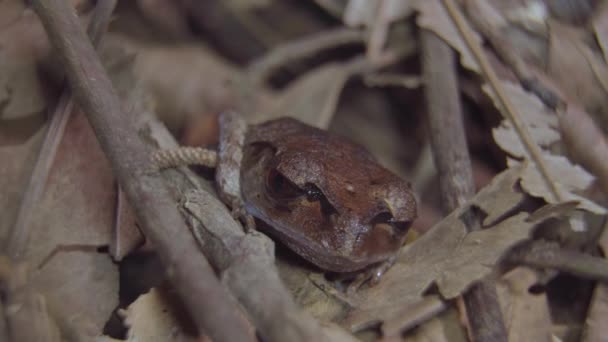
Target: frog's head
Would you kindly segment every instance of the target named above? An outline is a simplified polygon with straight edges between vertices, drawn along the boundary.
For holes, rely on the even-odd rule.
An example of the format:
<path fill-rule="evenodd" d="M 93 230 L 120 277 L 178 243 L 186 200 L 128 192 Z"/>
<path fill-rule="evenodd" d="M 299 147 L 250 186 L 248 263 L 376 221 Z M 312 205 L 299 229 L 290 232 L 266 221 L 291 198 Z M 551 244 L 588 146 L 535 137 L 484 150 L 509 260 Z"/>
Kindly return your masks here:
<path fill-rule="evenodd" d="M 248 137 L 245 148 L 241 176 L 242 190 L 247 209 L 253 215 L 267 224 L 271 233 L 303 257 L 321 268 L 336 272 L 351 272 L 385 260 L 395 254 L 402 245 L 409 227 L 416 216 L 416 203 L 409 184 L 381 166 L 365 149 L 342 138 L 334 136 L 291 119 L 280 119 L 254 127 Z"/>

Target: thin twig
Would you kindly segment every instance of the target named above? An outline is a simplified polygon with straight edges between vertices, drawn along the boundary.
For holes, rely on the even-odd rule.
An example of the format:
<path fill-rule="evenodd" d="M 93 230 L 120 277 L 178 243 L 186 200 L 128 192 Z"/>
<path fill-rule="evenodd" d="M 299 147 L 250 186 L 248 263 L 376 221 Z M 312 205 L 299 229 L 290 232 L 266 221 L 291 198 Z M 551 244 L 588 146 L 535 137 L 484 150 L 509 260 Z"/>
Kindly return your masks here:
<path fill-rule="evenodd" d="M 501 108 L 498 108 L 501 112 L 513 125 L 528 153 L 540 172 L 545 183 L 556 201 L 560 202 L 564 200 L 563 195 L 553 179 L 543 159 L 539 146 L 535 143 L 523 121 L 503 89 L 498 77 L 481 48 L 479 44 L 473 37 L 471 30 L 461 12 L 453 0 L 442 0 L 445 7 L 458 30 L 472 53 L 475 57 L 483 73 L 499 101 Z"/>
<path fill-rule="evenodd" d="M 562 249 L 557 242 L 536 241 L 532 243 L 521 247 L 508 256 L 509 261 L 538 268 L 544 268 L 553 269 L 587 279 L 600 280 L 604 282 L 608 282 L 608 261 L 602 258 L 594 257 L 590 255 L 571 250 Z"/>
<path fill-rule="evenodd" d="M 208 262 L 200 252 L 160 174 L 149 170 L 149 149 L 141 140 L 128 115 L 124 112 L 119 99 L 92 46 L 81 27 L 74 9 L 64 0 L 34 0 L 33 4 L 63 65 L 76 101 L 90 122 L 103 150 L 109 159 L 116 177 L 134 208 L 143 232 L 156 248 L 167 275 L 186 306 L 198 328 L 216 341 L 249 341 L 254 340 L 243 320 L 238 314 L 236 304 L 218 280 Z"/>
<path fill-rule="evenodd" d="M 456 74 L 455 56 L 453 50 L 433 32 L 426 30 L 421 30 L 421 52 L 430 137 L 435 163 L 438 169 L 443 209 L 446 214 L 464 205 L 475 193 L 471 162 L 466 141 L 462 112 Z M 497 341 L 507 341 L 507 335 L 503 320 L 494 282 L 490 279 L 485 279 L 476 284 L 464 294 L 464 300 L 472 338 L 476 342 Z M 468 232 L 481 229 L 479 217 L 471 210 L 464 218 Z"/>
<path fill-rule="evenodd" d="M 65 128 L 73 110 L 73 103 L 70 89 L 65 85 L 56 106 L 35 164 L 21 202 L 15 223 L 11 229 L 6 244 L 7 255 L 13 259 L 21 258 L 25 251 L 29 235 L 31 213 L 39 201 L 42 194 L 51 168 L 64 134 Z M 94 46 L 98 46 L 103 34 L 107 29 L 117 0 L 99 0 L 94 10 L 93 15 L 88 27 L 88 34 Z"/>
<path fill-rule="evenodd" d="M 255 61 L 248 67 L 247 72 L 252 83 L 255 84 L 261 84 L 268 78 L 270 74 L 282 66 L 288 65 L 291 62 L 304 59 L 317 54 L 321 51 L 337 47 L 343 45 L 361 43 L 364 41 L 364 33 L 358 30 L 340 27 L 340 28 L 330 30 L 289 42 L 274 48 L 268 53 Z"/>
<path fill-rule="evenodd" d="M 390 2 L 386 0 L 379 0 L 376 5 L 375 18 L 371 30 L 367 45 L 367 57 L 372 61 L 376 60 L 380 55 L 383 48 L 386 42 L 390 22 L 387 8 Z"/>

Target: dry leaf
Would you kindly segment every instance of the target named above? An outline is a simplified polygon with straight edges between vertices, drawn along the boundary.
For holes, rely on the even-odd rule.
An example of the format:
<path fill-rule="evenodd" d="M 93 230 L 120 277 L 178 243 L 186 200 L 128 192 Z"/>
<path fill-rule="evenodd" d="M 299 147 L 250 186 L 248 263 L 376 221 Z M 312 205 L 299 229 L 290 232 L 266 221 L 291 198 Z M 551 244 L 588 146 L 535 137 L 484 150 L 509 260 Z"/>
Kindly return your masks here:
<path fill-rule="evenodd" d="M 163 341 L 188 342 L 203 341 L 205 340 L 184 332 L 183 326 L 176 318 L 178 313 L 174 305 L 171 305 L 167 298 L 158 289 L 154 288 L 147 293 L 139 297 L 136 301 L 131 304 L 123 314 L 124 323 L 128 328 L 127 341 L 144 341 L 159 342 Z"/>
<path fill-rule="evenodd" d="M 420 301 L 425 291 L 435 283 L 440 293 L 447 299 L 454 298 L 463 292 L 473 283 L 491 274 L 496 263 L 509 248 L 518 243 L 527 239 L 533 227 L 539 222 L 529 222 L 530 214 L 525 212 L 508 215 L 523 200 L 524 194 L 517 192 L 515 185 L 521 177 L 524 167 L 515 167 L 497 175 L 491 183 L 480 191 L 469 203 L 456 210 L 415 242 L 403 248 L 396 263 L 384 276 L 380 284 L 358 293 L 356 308 L 347 318 L 346 323 L 352 328 L 357 329 L 373 322 L 387 320 L 404 308 Z M 477 207 L 488 215 L 482 224 L 488 228 L 466 234 L 466 225 L 459 218 L 473 207 Z M 501 217 L 497 223 L 493 222 Z"/>
<path fill-rule="evenodd" d="M 503 276 L 497 283 L 497 288 L 503 314 L 508 332 L 509 341 L 515 342 L 520 341 L 540 341 L 547 340 L 551 333 L 552 322 L 547 299 L 545 293 L 534 294 L 530 292 L 530 288 L 538 282 L 538 277 L 536 272 L 530 268 L 522 267 L 518 267 Z"/>
<path fill-rule="evenodd" d="M 419 13 L 416 22 L 419 27 L 424 28 L 435 33 L 460 54 L 460 62 L 465 68 L 479 73 L 479 68 L 476 62 L 462 38 L 457 28 L 449 16 L 446 10 L 439 0 L 417 0 L 415 4 L 416 9 Z M 475 33 L 474 37 L 479 40 L 479 36 Z"/>
<path fill-rule="evenodd" d="M 44 137 L 45 129 L 39 129 L 35 134 L 29 137 L 23 136 L 24 143 L 16 145 L 5 145 L 6 139 L 4 132 L 0 130 L 0 160 L 9 161 L 0 163 L 0 196 L 0 208 L 2 208 L 2 215 L 0 215 L 0 235 L 5 241 L 10 227 L 14 224 L 23 194 L 23 190 L 29 179 L 29 175 L 34 163 Z"/>
<path fill-rule="evenodd" d="M 233 88 L 237 73 L 234 68 L 200 44 L 182 45 L 147 45 L 118 35 L 108 35 L 104 40 L 104 49 L 106 54 L 115 56 L 119 52 L 123 55 L 136 55 L 132 69 L 137 83 L 141 85 L 146 93 L 154 99 L 156 112 L 159 117 L 172 131 L 180 131 L 186 123 L 197 117 L 214 115 L 235 104 Z"/>
<path fill-rule="evenodd" d="M 521 86 L 507 81 L 503 81 L 503 89 L 513 105 L 521 115 L 522 120 L 536 143 L 542 147 L 550 147 L 552 143 L 560 141 L 559 125 L 557 117 L 536 97 L 529 93 L 523 90 Z M 522 158 L 527 156 L 527 152 L 519 137 L 510 121 L 503 120 L 500 126 L 493 129 L 492 133 L 497 144 L 505 151 L 513 156 Z M 485 84 L 483 87 L 484 92 L 495 99 L 489 85 Z"/>
<path fill-rule="evenodd" d="M 556 181 L 556 186 L 560 189 L 565 201 L 578 201 L 577 209 L 578 208 L 600 215 L 607 213 L 605 208 L 581 196 L 574 193 L 573 191 L 580 191 L 588 188 L 592 183 L 594 177 L 577 165 L 573 165 L 566 157 L 546 154 L 543 157 L 545 163 Z M 557 203 L 552 194 L 547 187 L 538 170 L 535 166 L 528 164 L 523 173 L 521 185 L 530 195 L 543 198 L 548 203 Z M 512 159 L 508 159 L 508 166 L 512 167 L 520 163 Z"/>
<path fill-rule="evenodd" d="M 608 108 L 607 93 L 598 79 L 594 70 L 599 71 L 596 62 L 605 69 L 605 63 L 596 60 L 595 56 L 583 42 L 584 32 L 572 27 L 557 23 L 550 23 L 550 36 L 547 72 L 566 94 L 568 98 L 576 99 L 580 103 L 584 104 L 586 109 L 591 113 L 605 113 Z M 601 116 L 601 123 L 605 124 L 608 121 L 605 116 Z M 595 60 L 591 65 L 589 59 Z M 600 75 L 600 80 L 604 77 Z"/>
<path fill-rule="evenodd" d="M 5 1 L 0 16 L 0 24 L 2 28 L 0 35 L 0 119 L 17 119 L 40 113 L 46 106 L 47 100 L 38 70 L 39 62 L 49 53 L 49 47 L 44 29 L 34 12 L 26 8 L 21 1 Z"/>
<path fill-rule="evenodd" d="M 118 303 L 118 271 L 108 254 L 98 252 L 97 247 L 108 246 L 114 219 L 114 183 L 109 164 L 102 153 L 85 117 L 81 115 L 73 115 L 66 128 L 66 134 L 60 146 L 43 195 L 38 205 L 31 209 L 29 243 L 24 255 L 32 269 L 31 282 L 35 289 L 45 296 L 52 311 L 61 313 L 61 318 L 70 321 L 90 336 L 98 335 L 108 318 Z M 3 191 L 0 200 L 4 213 L 2 223 L 4 231 L 14 223 L 16 212 L 42 138 L 41 131 L 24 145 L 1 147 L 0 152 L 5 162 L 0 170 Z"/>
<path fill-rule="evenodd" d="M 460 319 L 460 315 L 455 308 L 453 308 L 422 324 L 410 334 L 408 334 L 402 341 L 409 342 L 464 342 L 469 341 Z"/>
<path fill-rule="evenodd" d="M 267 120 L 284 116 L 292 117 L 310 125 L 327 130 L 337 106 L 339 98 L 343 88 L 351 74 L 351 69 L 342 64 L 333 63 L 324 65 L 314 70 L 309 72 L 297 80 L 286 89 L 280 96 L 277 105 L 270 111 L 266 114 L 261 113 L 254 118 L 252 123 L 262 122 Z"/>
<path fill-rule="evenodd" d="M 595 178 L 580 166 L 573 164 L 565 157 L 551 154 L 549 149 L 551 145 L 561 141 L 561 135 L 558 128 L 559 124 L 556 116 L 550 111 L 533 95 L 525 91 L 519 86 L 508 81 L 502 81 L 506 96 L 508 96 L 511 102 L 521 115 L 521 119 L 535 142 L 543 149 L 543 158 L 557 186 L 565 197 L 564 201 L 575 200 L 579 202 L 578 208 L 599 214 L 607 212 L 604 208 L 575 193 L 587 190 Z M 496 142 L 509 155 L 520 158 L 529 159 L 528 153 L 510 121 L 503 120 L 500 126 L 493 129 L 493 135 Z M 534 164 L 528 164 L 522 176 L 522 187 L 533 196 L 544 198 L 547 203 L 556 203 L 553 194 L 547 186 Z M 483 89 L 494 101 L 495 106 L 500 106 L 492 92 L 486 84 Z M 515 160 L 508 157 L 508 165 L 513 166 L 519 163 Z"/>
<path fill-rule="evenodd" d="M 377 9 L 379 1 L 359 0 L 350 0 L 347 5 L 343 15 L 343 20 L 346 25 L 351 27 L 360 26 L 372 26 L 377 16 Z M 407 17 L 413 13 L 413 5 L 414 1 L 400 0 L 384 0 L 385 2 L 383 9 L 384 13 L 379 15 L 387 18 L 388 23 Z"/>
<path fill-rule="evenodd" d="M 608 6 L 604 2 L 599 8 L 594 17 L 592 22 L 593 28 L 595 32 L 596 38 L 602 50 L 604 57 L 604 61 L 608 62 Z"/>

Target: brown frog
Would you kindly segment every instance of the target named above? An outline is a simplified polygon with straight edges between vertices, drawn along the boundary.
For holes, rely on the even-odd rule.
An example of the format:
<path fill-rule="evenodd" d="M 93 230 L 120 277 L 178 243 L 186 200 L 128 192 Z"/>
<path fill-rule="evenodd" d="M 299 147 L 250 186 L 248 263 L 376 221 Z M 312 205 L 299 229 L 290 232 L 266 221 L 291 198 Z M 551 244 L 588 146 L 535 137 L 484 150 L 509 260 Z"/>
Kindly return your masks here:
<path fill-rule="evenodd" d="M 282 118 L 249 127 L 244 139 L 240 169 L 240 192 L 242 196 L 242 205 L 248 213 L 266 224 L 269 233 L 305 259 L 325 270 L 336 272 L 352 272 L 390 259 L 403 244 L 407 231 L 416 216 L 416 203 L 409 184 L 381 166 L 367 150 L 345 139 L 289 118 Z M 236 162 L 241 157 L 237 153 Z"/>

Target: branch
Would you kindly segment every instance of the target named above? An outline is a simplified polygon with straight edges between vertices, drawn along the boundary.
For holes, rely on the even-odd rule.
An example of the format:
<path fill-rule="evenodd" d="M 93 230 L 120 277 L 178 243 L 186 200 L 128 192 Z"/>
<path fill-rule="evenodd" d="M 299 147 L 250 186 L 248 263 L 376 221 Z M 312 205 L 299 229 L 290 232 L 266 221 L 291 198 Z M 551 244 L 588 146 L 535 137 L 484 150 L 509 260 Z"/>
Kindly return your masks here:
<path fill-rule="evenodd" d="M 185 304 L 201 333 L 207 333 L 214 341 L 249 341 L 253 339 L 243 320 L 238 314 L 236 304 L 219 282 L 207 261 L 200 252 L 173 200 L 160 174 L 149 170 L 149 150 L 139 138 L 130 118 L 123 110 L 121 103 L 92 46 L 81 27 L 74 10 L 66 0 L 34 0 L 33 4 L 66 71 L 67 77 L 76 101 L 90 122 L 103 150 L 110 160 L 115 175 L 135 210 L 136 215 L 146 237 L 154 244 L 170 280 Z"/>
<path fill-rule="evenodd" d="M 424 82 L 431 142 L 434 158 L 440 177 L 440 185 L 444 212 L 449 213 L 466 203 L 475 193 L 470 159 L 465 134 L 457 82 L 454 52 L 444 41 L 428 30 L 421 30 L 421 50 Z M 473 340 L 478 342 L 495 341 L 507 341 L 507 335 L 497 297 L 496 288 L 492 280 L 486 279 L 473 286 L 464 296 L 465 305 L 470 325 L 470 331 Z M 471 211 L 465 219 L 468 231 L 481 230 L 478 217 Z"/>
<path fill-rule="evenodd" d="M 537 268 L 547 268 L 556 270 L 586 279 L 599 280 L 604 282 L 608 282 L 608 262 L 605 258 L 600 258 L 572 250 L 568 250 L 560 248 L 559 244 L 554 242 L 536 241 L 530 244 L 527 244 L 509 254 L 508 259 L 511 262 L 525 265 Z"/>
<path fill-rule="evenodd" d="M 349 28 L 338 27 L 340 28 L 320 32 L 320 33 L 308 36 L 282 44 L 274 48 L 264 55 L 254 61 L 248 66 L 247 71 L 248 76 L 253 84 L 261 84 L 275 71 L 281 67 L 286 66 L 295 61 L 301 60 L 316 55 L 321 51 L 330 49 L 349 44 L 363 43 L 365 35 L 362 31 Z"/>

